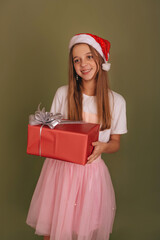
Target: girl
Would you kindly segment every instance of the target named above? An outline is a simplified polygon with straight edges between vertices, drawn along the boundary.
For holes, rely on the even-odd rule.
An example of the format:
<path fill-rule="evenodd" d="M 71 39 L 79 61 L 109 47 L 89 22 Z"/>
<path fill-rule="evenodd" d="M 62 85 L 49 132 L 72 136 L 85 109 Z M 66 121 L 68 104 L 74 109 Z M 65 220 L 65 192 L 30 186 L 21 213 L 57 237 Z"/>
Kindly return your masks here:
<path fill-rule="evenodd" d="M 116 208 L 114 191 L 108 169 L 101 157 L 101 153 L 112 153 L 117 151 L 120 147 L 120 134 L 127 133 L 126 122 L 126 106 L 124 98 L 120 95 L 110 90 L 108 86 L 108 79 L 107 72 L 111 66 L 108 62 L 110 46 L 110 42 L 91 34 L 76 34 L 70 41 L 69 47 L 70 51 L 69 60 L 69 85 L 61 87 L 56 92 L 52 105 L 51 110 L 54 114 L 58 112 L 62 113 L 64 118 L 74 120 L 82 120 L 93 123 L 100 123 L 99 141 L 93 142 L 94 150 L 92 154 L 88 157 L 88 161 L 86 165 L 81 165 L 48 158 L 45 161 L 31 202 L 29 211 L 26 222 L 36 230 L 36 234 L 44 236 L 44 240 L 108 240 L 112 229 Z"/>

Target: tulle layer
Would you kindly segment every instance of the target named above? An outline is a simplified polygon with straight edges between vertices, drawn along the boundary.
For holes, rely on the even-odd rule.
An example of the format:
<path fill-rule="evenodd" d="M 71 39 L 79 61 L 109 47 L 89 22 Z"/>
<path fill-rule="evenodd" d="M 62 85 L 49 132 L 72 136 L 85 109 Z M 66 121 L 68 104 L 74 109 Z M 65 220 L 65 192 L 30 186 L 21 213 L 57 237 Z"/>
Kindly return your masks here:
<path fill-rule="evenodd" d="M 114 219 L 116 206 L 115 201 L 115 196 L 110 176 L 108 169 L 103 160 L 100 157 L 90 164 L 86 164 L 85 166 L 47 158 L 44 163 L 39 179 L 32 198 L 27 218 L 27 224 L 35 228 L 35 233 L 39 235 L 50 236 L 50 240 L 105 240 L 109 239 L 109 236 L 112 231 L 112 227 Z"/>

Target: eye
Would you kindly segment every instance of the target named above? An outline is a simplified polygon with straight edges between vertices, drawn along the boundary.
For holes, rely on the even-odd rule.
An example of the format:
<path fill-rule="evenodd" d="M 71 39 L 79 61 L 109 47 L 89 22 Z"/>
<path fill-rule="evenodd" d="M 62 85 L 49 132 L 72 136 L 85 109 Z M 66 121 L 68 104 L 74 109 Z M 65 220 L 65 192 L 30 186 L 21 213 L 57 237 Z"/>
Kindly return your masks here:
<path fill-rule="evenodd" d="M 79 62 L 79 59 L 73 59 L 75 60 L 72 62 L 77 63 Z"/>
<path fill-rule="evenodd" d="M 94 57 L 92 55 L 88 55 L 87 57 L 88 59 L 92 59 Z"/>

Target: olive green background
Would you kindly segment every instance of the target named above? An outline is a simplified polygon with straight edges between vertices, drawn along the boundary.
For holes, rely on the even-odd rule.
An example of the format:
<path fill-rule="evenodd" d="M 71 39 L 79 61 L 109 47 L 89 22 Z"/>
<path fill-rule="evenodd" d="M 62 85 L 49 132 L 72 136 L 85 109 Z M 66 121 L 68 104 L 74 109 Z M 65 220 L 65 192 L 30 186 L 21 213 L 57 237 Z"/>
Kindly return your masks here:
<path fill-rule="evenodd" d="M 1 166 L 0 171 L 1 181 L 1 210 L 0 239 L 7 240 L 13 239 L 22 240 L 43 239 L 34 234 L 34 230 L 25 224 L 30 201 L 39 176 L 44 159 L 26 154 L 28 116 L 35 111 L 40 101 L 49 112 L 55 90 L 62 85 L 67 84 L 68 72 L 68 42 L 75 33 L 89 32 L 107 39 L 111 42 L 111 52 L 110 61 L 112 65 L 109 75 L 111 88 L 123 95 L 127 103 L 128 133 L 121 137 L 121 150 L 117 153 L 103 156 L 109 168 L 116 193 L 117 209 L 111 240 L 160 240 L 160 211 L 159 207 L 160 199 L 160 192 L 159 187 L 160 179 L 159 175 L 160 165 L 159 160 L 160 156 L 159 103 L 160 72 L 159 67 L 160 49 L 159 45 L 160 39 L 160 0 L 136 0 L 132 1 L 122 0 L 102 0 L 98 1 L 92 0 L 81 1 L 53 0 L 0 0 L 0 7 L 0 100 L 1 122 L 0 126 Z"/>

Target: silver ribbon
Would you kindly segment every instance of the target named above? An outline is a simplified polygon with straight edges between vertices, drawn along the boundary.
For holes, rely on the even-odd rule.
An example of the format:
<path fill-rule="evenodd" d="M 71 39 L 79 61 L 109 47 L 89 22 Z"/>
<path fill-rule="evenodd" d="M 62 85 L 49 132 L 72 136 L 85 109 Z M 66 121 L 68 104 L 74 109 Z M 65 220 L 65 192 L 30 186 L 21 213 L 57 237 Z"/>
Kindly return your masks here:
<path fill-rule="evenodd" d="M 61 113 L 58 113 L 54 114 L 50 112 L 46 112 L 44 106 L 41 111 L 40 108 L 40 106 L 41 104 L 38 105 L 38 110 L 33 114 L 29 116 L 29 124 L 32 125 L 39 125 L 41 124 L 42 126 L 46 125 L 50 128 L 52 129 L 58 124 L 62 121 L 61 120 L 63 117 Z"/>

